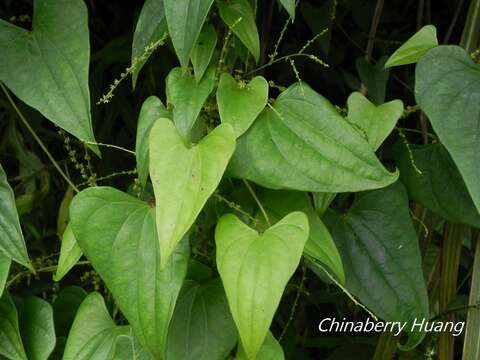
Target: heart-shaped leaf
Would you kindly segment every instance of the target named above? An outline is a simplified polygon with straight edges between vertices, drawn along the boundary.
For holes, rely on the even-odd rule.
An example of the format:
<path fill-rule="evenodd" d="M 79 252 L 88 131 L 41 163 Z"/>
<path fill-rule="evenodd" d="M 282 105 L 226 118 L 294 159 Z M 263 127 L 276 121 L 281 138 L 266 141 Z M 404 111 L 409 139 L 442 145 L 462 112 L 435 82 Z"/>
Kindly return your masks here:
<path fill-rule="evenodd" d="M 284 218 L 261 234 L 250 228 L 233 215 L 225 215 L 219 220 L 215 232 L 215 237 L 217 253 L 217 265 L 226 293 L 232 315 L 238 330 L 243 348 L 248 359 L 254 359 L 264 341 L 287 282 L 293 274 L 299 263 L 309 232 L 308 220 L 305 214 L 298 212 L 293 212 Z"/>
<path fill-rule="evenodd" d="M 203 29 L 199 36 L 196 44 L 191 55 L 191 59 L 194 70 L 195 78 L 198 82 L 201 80 L 211 61 L 217 42 L 217 34 L 214 26 L 210 24 L 206 24 Z"/>
<path fill-rule="evenodd" d="M 66 229 L 63 236 L 57 270 L 54 277 L 54 281 L 58 282 L 65 276 L 83 255 L 82 251 L 78 245 L 72 230 L 70 223 Z"/>
<path fill-rule="evenodd" d="M 17 310 L 9 294 L 5 291 L 0 299 L 0 355 L 4 355 L 7 359 L 22 360 L 28 360 L 22 342 L 20 335 Z"/>
<path fill-rule="evenodd" d="M 477 210 L 458 170 L 445 148 L 439 143 L 422 146 L 409 145 L 410 151 L 402 142 L 395 145 L 394 150 L 395 159 L 400 170 L 401 178 L 408 191 L 410 199 L 422 205 L 435 213 L 452 222 L 466 224 L 480 229 L 480 215 Z M 420 175 L 413 166 L 412 160 L 421 173 Z"/>
<path fill-rule="evenodd" d="M 211 6 L 214 0 L 164 0 L 165 12 L 169 33 L 172 39 L 173 45 L 182 67 L 188 66 L 190 56 Z"/>
<path fill-rule="evenodd" d="M 58 294 L 53 304 L 55 330 L 57 337 L 62 337 L 67 336 L 76 315 L 78 308 L 88 294 L 82 288 L 77 286 L 69 286 L 62 289 Z"/>
<path fill-rule="evenodd" d="M 480 129 L 479 125 L 480 113 L 480 65 L 474 63 L 467 52 L 458 46 L 440 46 L 428 52 L 418 63 L 416 69 L 416 76 L 415 93 L 417 102 L 428 117 L 435 131 L 455 162 L 464 180 L 468 190 L 478 211 L 480 212 Z"/>
<path fill-rule="evenodd" d="M 393 53 L 385 64 L 385 68 L 415 63 L 427 52 L 438 45 L 437 35 L 435 26 L 431 25 L 426 25 L 410 38 L 398 49 Z"/>
<path fill-rule="evenodd" d="M 132 76 L 133 87 L 135 87 L 138 76 L 142 68 L 148 59 L 139 60 L 144 53 L 147 46 L 161 39 L 167 31 L 167 25 L 165 17 L 164 2 L 163 0 L 146 0 L 143 6 L 137 22 L 133 38 L 132 51 L 132 64 L 135 63 Z"/>
<path fill-rule="evenodd" d="M 346 214 L 336 214 L 328 211 L 323 218 L 335 241 L 342 257 L 346 276 L 346 288 L 379 317 L 386 321 L 412 322 L 415 318 L 420 319 L 428 318 L 428 298 L 422 270 L 422 264 L 417 237 L 410 218 L 407 194 L 401 183 L 397 182 L 386 188 L 357 194 L 353 205 Z M 411 348 L 424 338 L 422 333 L 416 332 L 410 334 L 406 347 Z"/>
<path fill-rule="evenodd" d="M 140 185 L 145 186 L 149 173 L 149 137 L 150 131 L 155 121 L 161 118 L 168 118 L 171 116 L 168 110 L 164 106 L 160 99 L 155 96 L 151 96 L 146 99 L 142 105 L 138 119 L 136 139 L 136 151 L 135 149 L 137 164 L 137 169 Z"/>
<path fill-rule="evenodd" d="M 20 332 L 27 356 L 29 360 L 47 360 L 55 347 L 56 341 L 56 337 L 54 327 L 53 311 L 51 305 L 43 299 L 31 296 L 23 299 L 18 309 L 20 328 Z"/>
<path fill-rule="evenodd" d="M 235 147 L 235 139 L 232 127 L 228 124 L 222 124 L 216 128 L 196 145 L 191 148 L 187 148 L 172 122 L 167 119 L 160 119 L 154 125 L 150 134 L 150 172 L 156 200 L 156 221 L 160 246 L 161 268 L 164 268 L 178 243 L 193 223 L 207 200 L 216 188 L 220 181 Z"/>
<path fill-rule="evenodd" d="M 15 199 L 13 191 L 8 183 L 6 175 L 1 165 L 0 166 L 0 256 L 5 255 L 9 258 L 29 268 L 31 268 L 25 242 L 21 228 L 15 202 Z"/>
<path fill-rule="evenodd" d="M 384 187 L 398 179 L 398 172 L 390 173 L 384 168 L 375 155 L 373 150 L 360 133 L 344 120 L 331 103 L 303 83 L 291 86 L 278 97 L 272 109 L 266 109 L 247 132 L 238 140 L 237 149 L 232 159 L 229 169 L 229 174 L 235 177 L 248 179 L 270 189 L 287 189 L 317 192 L 351 192 Z"/>
<path fill-rule="evenodd" d="M 283 350 L 280 344 L 275 338 L 269 330 L 265 340 L 256 356 L 256 360 L 284 360 L 285 358 Z M 237 355 L 237 360 L 248 360 L 247 356 L 245 355 L 244 351 L 240 345 L 240 349 Z"/>
<path fill-rule="evenodd" d="M 234 129 L 237 138 L 241 136 L 251 125 L 266 106 L 268 101 L 268 83 L 261 75 L 254 78 L 247 84 L 242 81 L 238 82 L 228 73 L 223 73 L 220 78 L 217 93 L 217 100 L 219 113 L 222 123 L 228 123 L 232 125 Z"/>
<path fill-rule="evenodd" d="M 71 216 L 72 228 L 79 245 L 112 293 L 120 309 L 129 322 L 143 347 L 154 357 L 162 358 L 164 354 L 168 328 L 176 300 L 187 270 L 189 251 L 188 241 L 183 241 L 165 264 L 164 270 L 160 272 L 160 253 L 155 226 L 155 210 L 146 203 L 115 189 L 106 187 L 95 187 L 83 191 L 74 198 L 71 207 Z"/>
<path fill-rule="evenodd" d="M 174 360 L 202 359 L 215 360 L 225 360 L 237 342 L 237 331 L 228 307 L 227 299 L 219 278 L 200 284 L 193 281 L 186 281 L 178 300 L 169 331 L 167 359 Z"/>
<path fill-rule="evenodd" d="M 248 0 L 218 0 L 217 3 L 219 10 L 220 16 L 224 22 L 240 40 L 254 57 L 256 62 L 258 62 L 260 57 L 260 45 L 259 36 L 255 20 L 255 14 Z"/>
<path fill-rule="evenodd" d="M 33 31 L 31 32 L 0 19 L 0 48 L 9 50 L 3 52 L 0 64 L 0 79 L 24 102 L 41 112 L 45 117 L 81 140 L 95 142 L 91 121 L 88 76 L 90 49 L 87 8 L 82 0 L 34 0 Z M 99 149 L 92 147 L 97 153 Z"/>
<path fill-rule="evenodd" d="M 131 329 L 127 326 L 116 326 L 107 310 L 102 296 L 98 293 L 94 292 L 87 296 L 80 306 L 69 334 L 65 348 L 63 360 L 114 360 L 115 348 L 117 337 L 124 334 L 128 334 Z"/>
<path fill-rule="evenodd" d="M 210 68 L 200 82 L 197 83 L 194 76 L 186 72 L 180 68 L 173 68 L 170 72 L 166 80 L 167 103 L 173 105 L 173 120 L 180 135 L 184 138 L 186 142 L 190 141 L 190 132 L 197 119 L 204 104 L 215 85 L 215 68 Z"/>
<path fill-rule="evenodd" d="M 348 110 L 348 120 L 360 129 L 361 133 L 366 137 L 368 142 L 372 147 L 376 151 L 394 128 L 398 120 L 401 116 L 403 112 L 403 104 L 401 100 L 394 100 L 384 104 L 376 106 L 372 103 L 362 94 L 358 92 L 354 92 L 349 97 L 347 102 Z"/>
<path fill-rule="evenodd" d="M 279 220 L 283 217 L 294 211 L 301 211 L 307 215 L 309 223 L 309 237 L 305 245 L 304 254 L 312 260 L 319 263 L 343 285 L 345 282 L 345 275 L 341 258 L 334 241 L 329 232 L 316 212 L 311 205 L 309 197 L 306 193 L 293 191 L 282 191 L 266 190 L 261 195 L 261 201 L 266 211 L 268 211 L 270 220 Z"/>

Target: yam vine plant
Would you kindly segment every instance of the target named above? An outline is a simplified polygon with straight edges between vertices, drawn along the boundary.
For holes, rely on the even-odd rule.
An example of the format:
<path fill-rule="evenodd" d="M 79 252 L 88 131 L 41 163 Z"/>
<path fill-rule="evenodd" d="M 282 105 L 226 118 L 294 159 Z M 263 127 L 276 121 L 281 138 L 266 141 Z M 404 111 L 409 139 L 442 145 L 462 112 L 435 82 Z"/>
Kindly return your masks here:
<path fill-rule="evenodd" d="M 77 0 L 0 0 L 0 359 L 96 359 L 204 360 L 359 359 L 480 359 L 480 0 L 461 1 L 231 0 L 151 0 L 125 3 Z M 334 318 L 344 321 L 406 324 L 400 331 L 321 331 L 320 321 Z M 421 321 L 466 323 L 460 332 L 427 330 L 412 326 Z"/>

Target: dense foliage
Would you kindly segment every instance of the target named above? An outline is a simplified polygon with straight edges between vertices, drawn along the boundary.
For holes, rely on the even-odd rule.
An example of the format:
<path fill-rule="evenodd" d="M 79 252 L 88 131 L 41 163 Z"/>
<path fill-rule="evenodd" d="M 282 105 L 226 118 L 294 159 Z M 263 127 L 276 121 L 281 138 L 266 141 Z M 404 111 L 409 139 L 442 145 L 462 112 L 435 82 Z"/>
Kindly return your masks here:
<path fill-rule="evenodd" d="M 462 1 L 223 0 L 151 0 L 125 3 L 76 0 L 1 0 L 0 11 L 0 359 L 206 359 L 278 360 L 283 359 L 480 359 L 480 0 Z M 358 323 L 407 324 L 398 331 L 323 331 L 319 323 L 330 318 Z M 465 324 L 460 331 L 439 331 L 412 326 L 419 322 Z"/>

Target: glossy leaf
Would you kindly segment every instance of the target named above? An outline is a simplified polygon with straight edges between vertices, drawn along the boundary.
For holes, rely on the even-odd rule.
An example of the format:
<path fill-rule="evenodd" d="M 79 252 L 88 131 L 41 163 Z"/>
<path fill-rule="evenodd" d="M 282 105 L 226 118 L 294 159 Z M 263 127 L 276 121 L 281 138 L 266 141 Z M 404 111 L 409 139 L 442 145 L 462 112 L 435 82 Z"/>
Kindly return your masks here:
<path fill-rule="evenodd" d="M 407 193 L 399 181 L 386 188 L 357 194 L 353 205 L 346 214 L 327 213 L 323 218 L 335 241 L 342 257 L 346 276 L 346 288 L 379 317 L 386 321 L 412 322 L 415 318 L 419 319 L 428 318 L 428 299 L 421 264 L 421 259 L 417 237 L 410 218 Z M 420 333 L 410 333 L 407 348 L 414 347 L 424 336 Z"/>
<path fill-rule="evenodd" d="M 215 72 L 214 68 L 210 68 L 200 82 L 197 83 L 194 76 L 184 71 L 180 68 L 173 68 L 170 72 L 166 80 L 167 102 L 173 106 L 173 120 L 178 131 L 185 141 L 190 141 L 190 133 L 197 119 L 204 104 L 215 85 Z"/>
<path fill-rule="evenodd" d="M 480 65 L 474 63 L 467 52 L 458 46 L 440 46 L 428 52 L 418 63 L 416 69 L 416 75 L 415 94 L 417 102 L 428 117 L 435 131 L 455 162 L 466 184 L 468 190 L 478 211 L 480 212 L 480 163 L 480 129 L 479 125 L 480 107 Z"/>
<path fill-rule="evenodd" d="M 220 78 L 217 93 L 217 97 L 218 109 L 222 123 L 230 123 L 234 129 L 236 137 L 240 137 L 251 125 L 266 106 L 268 101 L 268 83 L 261 75 L 254 78 L 248 83 L 241 81 L 237 82 L 229 73 L 223 73 Z"/>
<path fill-rule="evenodd" d="M 53 279 L 57 282 L 61 280 L 72 268 L 76 264 L 83 254 L 82 251 L 78 245 L 72 230 L 70 223 L 66 229 L 63 236 L 57 270 L 55 274 Z"/>
<path fill-rule="evenodd" d="M 259 36 L 255 20 L 255 14 L 248 0 L 218 0 L 217 3 L 219 10 L 220 16 L 224 22 L 240 40 L 254 57 L 256 62 L 258 62 L 260 57 L 260 45 Z"/>
<path fill-rule="evenodd" d="M 2 253 L 0 253 L 0 297 L 1 299 L 5 286 L 9 273 L 11 262 L 10 258 L 9 258 Z"/>
<path fill-rule="evenodd" d="M 437 35 L 435 26 L 431 25 L 426 25 L 419 30 L 398 49 L 392 54 L 385 64 L 385 68 L 402 65 L 410 64 L 418 62 L 422 56 L 426 54 L 430 50 L 438 45 Z"/>
<path fill-rule="evenodd" d="M 33 17 L 33 31 L 28 31 L 0 19 L 0 48 L 9 50 L 3 52 L 0 64 L 0 79 L 25 103 L 41 112 L 45 117 L 81 140 L 94 142 L 90 110 L 90 96 L 88 84 L 88 76 L 90 49 L 87 8 L 82 0 L 35 0 L 34 4 Z M 92 147 L 97 152 L 98 148 Z"/>
<path fill-rule="evenodd" d="M 433 212 L 454 223 L 461 223 L 480 228 L 480 215 L 477 210 L 458 170 L 445 148 L 439 143 L 422 146 L 409 145 L 414 164 L 421 171 L 420 175 L 413 167 L 409 152 L 404 143 L 398 143 L 394 148 L 395 159 L 401 174 L 401 179 L 408 191 L 410 199 L 420 204 Z"/>
<path fill-rule="evenodd" d="M 102 296 L 98 293 L 94 292 L 87 296 L 80 306 L 69 334 L 65 348 L 63 360 L 113 360 L 115 351 L 116 340 L 118 336 L 129 333 L 129 327 L 125 326 L 116 326 L 107 310 Z"/>
<path fill-rule="evenodd" d="M 254 359 L 264 341 L 286 285 L 298 266 L 309 232 L 308 220 L 305 214 L 298 212 L 293 212 L 261 234 L 250 228 L 233 215 L 225 215 L 219 221 L 216 228 L 215 235 L 217 254 L 217 265 L 226 293 L 232 315 L 238 330 L 243 348 L 248 359 Z"/>
<path fill-rule="evenodd" d="M 164 0 L 165 12 L 168 28 L 176 53 L 182 67 L 187 67 L 189 63 L 189 58 L 196 43 L 207 15 L 214 0 Z"/>
<path fill-rule="evenodd" d="M 5 291 L 0 299 L 0 356 L 4 355 L 7 359 L 16 360 L 28 360 L 24 349 L 20 335 L 18 319 L 18 314 L 14 303 L 9 294 Z"/>
<path fill-rule="evenodd" d="M 56 342 L 56 338 L 54 326 L 53 311 L 51 305 L 43 299 L 31 296 L 23 299 L 18 310 L 21 335 L 26 353 L 29 360 L 47 360 L 55 347 Z"/>
<path fill-rule="evenodd" d="M 315 261 L 320 263 L 323 267 L 341 283 L 345 284 L 345 276 L 341 258 L 334 241 L 329 232 L 318 215 L 313 208 L 306 193 L 293 191 L 277 191 L 270 190 L 262 192 L 261 201 L 266 211 L 267 210 L 272 221 L 279 220 L 283 217 L 294 211 L 302 211 L 307 215 L 309 223 L 309 236 L 304 249 L 304 254 Z"/>
<path fill-rule="evenodd" d="M 136 147 L 135 154 L 136 152 L 137 169 L 139 180 L 142 186 L 145 186 L 149 175 L 149 137 L 150 131 L 155 121 L 161 118 L 168 118 L 171 116 L 169 112 L 158 97 L 154 96 L 149 96 L 144 102 L 141 108 L 138 120 L 136 138 Z"/>
<path fill-rule="evenodd" d="M 359 92 L 354 92 L 349 97 L 347 102 L 348 110 L 348 120 L 353 124 L 358 127 L 361 133 L 372 147 L 376 151 L 391 132 L 400 118 L 403 112 L 403 104 L 401 100 L 394 100 L 384 104 L 376 106 L 372 103 Z"/>
<path fill-rule="evenodd" d="M 154 125 L 150 134 L 150 172 L 156 199 L 156 222 L 160 247 L 161 269 L 165 268 L 169 258 L 174 251 L 178 243 L 193 223 L 206 202 L 219 183 L 235 147 L 235 140 L 232 127 L 228 124 L 222 124 L 216 128 L 196 145 L 188 148 L 184 144 L 179 134 L 170 120 L 166 119 L 160 119 Z"/>
<path fill-rule="evenodd" d="M 72 228 L 79 244 L 84 253 L 98 272 L 115 299 L 120 309 L 130 324 L 143 347 L 154 357 L 162 358 L 165 350 L 167 331 L 177 297 L 187 270 L 189 251 L 188 241 L 184 241 L 176 247 L 175 251 L 164 266 L 164 270 L 160 272 L 160 253 L 155 226 L 155 211 L 149 204 L 115 189 L 107 187 L 95 187 L 83 191 L 74 198 L 71 207 Z"/>
<path fill-rule="evenodd" d="M 147 46 L 161 39 L 167 31 L 167 25 L 165 17 L 164 2 L 163 0 L 146 0 L 143 6 L 137 22 L 133 38 L 132 51 L 132 62 L 136 64 L 132 74 L 133 87 L 135 87 L 139 73 L 148 59 L 139 60 L 144 53 Z"/>
<path fill-rule="evenodd" d="M 204 284 L 200 284 L 192 281 L 187 281 L 177 302 L 169 332 L 167 359 L 191 360 L 225 360 L 237 342 L 237 333 L 220 279 L 215 279 Z"/>
<path fill-rule="evenodd" d="M 286 9 L 292 19 L 295 19 L 295 14 L 296 0 L 280 0 L 280 2 L 285 9 Z"/>
<path fill-rule="evenodd" d="M 317 192 L 337 192 L 358 191 L 383 187 L 389 185 L 398 178 L 398 172 L 390 173 L 382 165 L 376 157 L 371 147 L 356 129 L 344 120 L 331 103 L 306 85 L 297 84 L 290 87 L 278 97 L 272 109 L 266 109 L 247 132 L 238 140 L 237 149 L 232 159 L 229 169 L 229 174 L 235 177 L 244 178 L 271 189 L 287 189 Z"/>
<path fill-rule="evenodd" d="M 0 166 L 0 251 L 9 258 L 31 269 L 31 267 L 22 231 L 20 225 L 19 219 L 15 203 L 15 199 L 13 191 L 8 183 L 6 175 L 1 165 Z"/>
<path fill-rule="evenodd" d="M 269 331 L 256 357 L 256 360 L 284 360 L 285 358 L 283 350 L 279 343 L 274 337 L 270 331 Z M 243 350 L 240 347 L 240 351 L 238 354 L 238 360 L 248 360 Z"/>
<path fill-rule="evenodd" d="M 209 65 L 213 55 L 217 41 L 217 34 L 214 26 L 210 24 L 206 24 L 203 29 L 199 36 L 196 44 L 191 55 L 191 61 L 194 69 L 194 73 L 196 81 L 199 82 L 202 78 Z"/>

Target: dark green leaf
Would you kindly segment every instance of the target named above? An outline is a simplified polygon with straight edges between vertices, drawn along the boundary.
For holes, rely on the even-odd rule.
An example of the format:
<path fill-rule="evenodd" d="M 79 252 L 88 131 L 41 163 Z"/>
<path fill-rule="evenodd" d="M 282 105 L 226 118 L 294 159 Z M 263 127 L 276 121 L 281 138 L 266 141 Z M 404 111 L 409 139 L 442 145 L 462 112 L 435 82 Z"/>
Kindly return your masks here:
<path fill-rule="evenodd" d="M 188 67 L 190 56 L 199 36 L 203 24 L 214 0 L 164 0 L 165 12 L 169 32 L 176 52 L 182 67 Z"/>
<path fill-rule="evenodd" d="M 167 31 L 167 26 L 164 7 L 163 0 L 146 0 L 143 6 L 137 22 L 133 39 L 132 50 L 132 64 L 135 63 L 135 67 L 132 75 L 133 87 L 135 87 L 139 73 L 148 59 L 138 60 L 144 53 L 147 46 L 154 43 L 162 38 Z"/>
<path fill-rule="evenodd" d="M 19 219 L 16 207 L 14 194 L 9 184 L 5 172 L 0 164 L 0 251 L 9 258 L 31 269 L 31 267 L 22 231 L 20 225 Z"/>
<path fill-rule="evenodd" d="M 55 347 L 56 339 L 52 307 L 49 303 L 37 297 L 31 297 L 23 298 L 18 311 L 19 315 L 20 331 L 27 356 L 29 360 L 47 360 Z"/>
<path fill-rule="evenodd" d="M 66 229 L 63 236 L 57 270 L 53 278 L 57 282 L 61 280 L 71 269 L 83 255 L 81 250 L 78 245 L 72 230 L 70 224 L 69 224 Z"/>
<path fill-rule="evenodd" d="M 428 117 L 435 131 L 455 162 L 466 184 L 468 190 L 478 211 L 480 212 L 480 119 L 480 65 L 474 63 L 468 54 L 462 48 L 455 46 L 440 46 L 428 52 L 418 63 L 416 69 L 416 77 L 415 94 L 417 102 Z"/>
<path fill-rule="evenodd" d="M 353 205 L 346 214 L 336 214 L 329 211 L 323 218 L 336 243 L 342 257 L 346 276 L 346 288 L 379 317 L 387 321 L 412 322 L 415 318 L 420 319 L 428 318 L 428 299 L 422 271 L 418 240 L 410 218 L 407 194 L 401 183 L 397 182 L 386 188 L 357 194 Z M 423 337 L 423 333 L 410 333 L 407 348 L 414 347 Z"/>
<path fill-rule="evenodd" d="M 90 110 L 90 96 L 88 84 L 88 76 L 90 49 L 87 9 L 83 0 L 35 0 L 34 4 L 33 19 L 33 31 L 29 32 L 0 19 L 0 48 L 9 50 L 3 52 L 0 64 L 0 78 L 21 100 L 41 112 L 45 117 L 81 140 L 95 142 L 92 126 Z M 99 148 L 92 147 L 97 153 Z"/>
<path fill-rule="evenodd" d="M 210 24 L 206 24 L 203 29 L 199 36 L 196 44 L 191 55 L 191 60 L 193 65 L 196 82 L 200 82 L 211 61 L 217 42 L 217 34 L 214 26 Z"/>
<path fill-rule="evenodd" d="M 187 359 L 225 360 L 237 342 L 237 335 L 236 328 L 229 310 L 227 300 L 219 278 L 202 284 L 191 281 L 186 282 L 177 303 L 169 331 L 167 354 L 167 359 L 189 360 Z"/>
<path fill-rule="evenodd" d="M 375 64 L 370 64 L 362 57 L 357 59 L 356 64 L 356 68 L 359 74 L 361 81 L 368 91 L 367 96 L 374 104 L 379 105 L 385 102 L 386 88 L 389 77 L 389 70 L 383 67 L 388 57 L 383 57 Z"/>
<path fill-rule="evenodd" d="M 20 335 L 17 310 L 13 301 L 7 291 L 5 291 L 0 299 L 0 354 L 12 360 L 28 360 L 24 349 Z"/>
<path fill-rule="evenodd" d="M 9 273 L 11 262 L 10 258 L 6 256 L 2 253 L 0 253 L 0 299 L 2 296 Z"/>
<path fill-rule="evenodd" d="M 409 145 L 415 166 L 423 173 L 419 174 L 414 168 L 409 152 L 404 143 L 397 143 L 394 149 L 395 159 L 400 170 L 402 181 L 405 185 L 411 199 L 451 222 L 468 224 L 475 227 L 480 228 L 480 216 L 458 170 L 450 156 L 444 147 L 438 143 L 425 146 L 419 146 Z"/>
<path fill-rule="evenodd" d="M 87 293 L 81 287 L 75 286 L 70 286 L 61 290 L 58 294 L 53 305 L 56 336 L 66 336 L 68 333 L 73 322 L 79 306 L 87 295 Z"/>
<path fill-rule="evenodd" d="M 255 14 L 248 0 L 218 0 L 217 2 L 222 20 L 226 23 L 231 30 L 241 41 L 253 56 L 258 63 L 260 56 L 260 45 L 259 36 L 255 20 Z"/>
<path fill-rule="evenodd" d="M 73 231 L 82 250 L 98 272 L 113 295 L 120 309 L 129 322 L 143 347 L 154 357 L 162 358 L 165 350 L 168 328 L 176 300 L 186 273 L 189 254 L 189 245 L 187 239 L 179 244 L 166 264 L 164 270 L 160 272 L 160 253 L 155 224 L 155 210 L 146 203 L 115 189 L 106 187 L 95 187 L 83 191 L 74 198 L 71 207 L 71 219 Z"/>
<path fill-rule="evenodd" d="M 272 109 L 266 109 L 244 135 L 238 139 L 237 149 L 232 159 L 229 169 L 229 174 L 235 177 L 248 179 L 268 188 L 277 189 L 288 189 L 318 192 L 345 192 L 379 188 L 389 185 L 398 178 L 398 172 L 390 173 L 380 163 L 371 147 L 361 135 L 341 116 L 330 102 L 303 83 L 293 85 L 279 96 Z"/>

